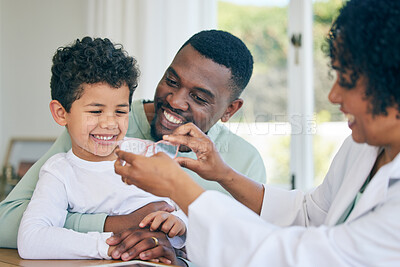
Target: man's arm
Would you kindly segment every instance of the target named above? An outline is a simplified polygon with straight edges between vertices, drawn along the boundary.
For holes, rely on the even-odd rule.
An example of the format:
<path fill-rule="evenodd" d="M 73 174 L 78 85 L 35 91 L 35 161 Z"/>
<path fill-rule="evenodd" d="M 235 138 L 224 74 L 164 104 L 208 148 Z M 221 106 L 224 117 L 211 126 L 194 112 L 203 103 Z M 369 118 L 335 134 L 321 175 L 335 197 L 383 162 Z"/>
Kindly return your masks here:
<path fill-rule="evenodd" d="M 156 202 L 150 203 L 137 210 L 132 213 L 127 215 L 109 216 L 105 219 L 104 228 L 104 232 L 110 232 L 119 233 L 125 230 L 130 229 L 140 229 L 139 224 L 147 215 L 153 212 L 158 211 L 166 211 L 171 212 L 175 210 L 175 208 L 163 201 L 159 201 L 161 202 Z"/>

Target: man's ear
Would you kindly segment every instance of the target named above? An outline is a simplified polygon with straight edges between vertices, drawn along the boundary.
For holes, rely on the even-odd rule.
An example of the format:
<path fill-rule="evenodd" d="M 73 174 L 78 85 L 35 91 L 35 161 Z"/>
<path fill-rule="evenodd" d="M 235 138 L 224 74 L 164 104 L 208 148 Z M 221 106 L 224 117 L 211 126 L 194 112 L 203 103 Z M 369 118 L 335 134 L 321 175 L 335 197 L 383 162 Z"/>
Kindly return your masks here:
<path fill-rule="evenodd" d="M 55 100 L 52 100 L 49 105 L 51 113 L 53 117 L 53 118 L 59 125 L 64 126 L 67 124 L 66 116 L 67 112 L 66 111 L 59 101 Z"/>
<path fill-rule="evenodd" d="M 230 103 L 230 104 L 221 118 L 221 120 L 222 122 L 226 122 L 241 108 L 243 104 L 243 100 L 239 98 Z"/>

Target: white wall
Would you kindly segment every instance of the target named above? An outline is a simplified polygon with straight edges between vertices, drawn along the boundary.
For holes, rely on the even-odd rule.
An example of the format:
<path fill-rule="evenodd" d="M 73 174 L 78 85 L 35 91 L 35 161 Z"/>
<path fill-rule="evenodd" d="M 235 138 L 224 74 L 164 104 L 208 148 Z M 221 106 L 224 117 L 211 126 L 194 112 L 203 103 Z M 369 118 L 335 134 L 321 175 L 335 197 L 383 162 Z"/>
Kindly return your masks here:
<path fill-rule="evenodd" d="M 48 106 L 50 99 L 50 77 L 51 59 L 57 48 L 66 44 L 79 37 L 86 35 L 87 25 L 86 13 L 87 5 L 85 1 L 77 0 L 62 1 L 58 0 L 1 0 L 0 16 L 1 22 L 1 52 L 0 99 L 1 103 L 0 112 L 0 163 L 3 163 L 8 142 L 11 137 L 57 137 L 62 129 L 52 119 Z"/>
<path fill-rule="evenodd" d="M 134 98 L 152 99 L 156 86 L 178 50 L 185 41 L 195 33 L 204 29 L 215 28 L 217 19 L 216 14 L 217 4 L 215 0 L 104 0 L 88 0 L 89 5 L 88 24 L 90 35 L 98 37 L 106 37 L 117 43 L 122 43 L 129 54 L 136 58 L 140 67 L 141 73 L 139 85 L 134 94 Z"/>

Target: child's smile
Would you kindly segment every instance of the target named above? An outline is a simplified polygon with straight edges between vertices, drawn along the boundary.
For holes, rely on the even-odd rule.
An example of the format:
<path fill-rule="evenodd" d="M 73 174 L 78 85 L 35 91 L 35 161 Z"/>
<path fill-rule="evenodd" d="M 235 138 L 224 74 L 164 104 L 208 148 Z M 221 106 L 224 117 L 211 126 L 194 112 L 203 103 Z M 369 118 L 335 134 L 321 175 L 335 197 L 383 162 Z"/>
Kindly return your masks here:
<path fill-rule="evenodd" d="M 66 125 L 70 134 L 72 143 L 72 149 L 75 155 L 86 160 L 93 161 L 114 160 L 115 156 L 113 152 L 117 145 L 117 141 L 122 140 L 126 133 L 128 126 L 129 100 L 129 89 L 125 84 L 119 88 L 115 88 L 105 83 L 97 83 L 95 84 L 88 84 L 84 85 L 84 91 L 80 98 L 73 102 L 70 112 L 66 114 Z"/>

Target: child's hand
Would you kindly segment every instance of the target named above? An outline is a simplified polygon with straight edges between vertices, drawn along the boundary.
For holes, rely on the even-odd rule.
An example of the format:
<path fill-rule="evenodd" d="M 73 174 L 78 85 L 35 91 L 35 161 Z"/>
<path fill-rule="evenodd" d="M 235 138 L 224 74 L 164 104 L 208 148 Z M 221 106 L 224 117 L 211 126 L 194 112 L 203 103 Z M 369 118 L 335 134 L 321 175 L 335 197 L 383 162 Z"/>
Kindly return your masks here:
<path fill-rule="evenodd" d="M 143 228 L 148 225 L 150 226 L 150 231 L 154 231 L 158 229 L 167 234 L 170 238 L 183 235 L 186 231 L 186 226 L 182 220 L 176 216 L 168 212 L 164 211 L 157 211 L 149 214 L 140 222 L 139 227 Z"/>

